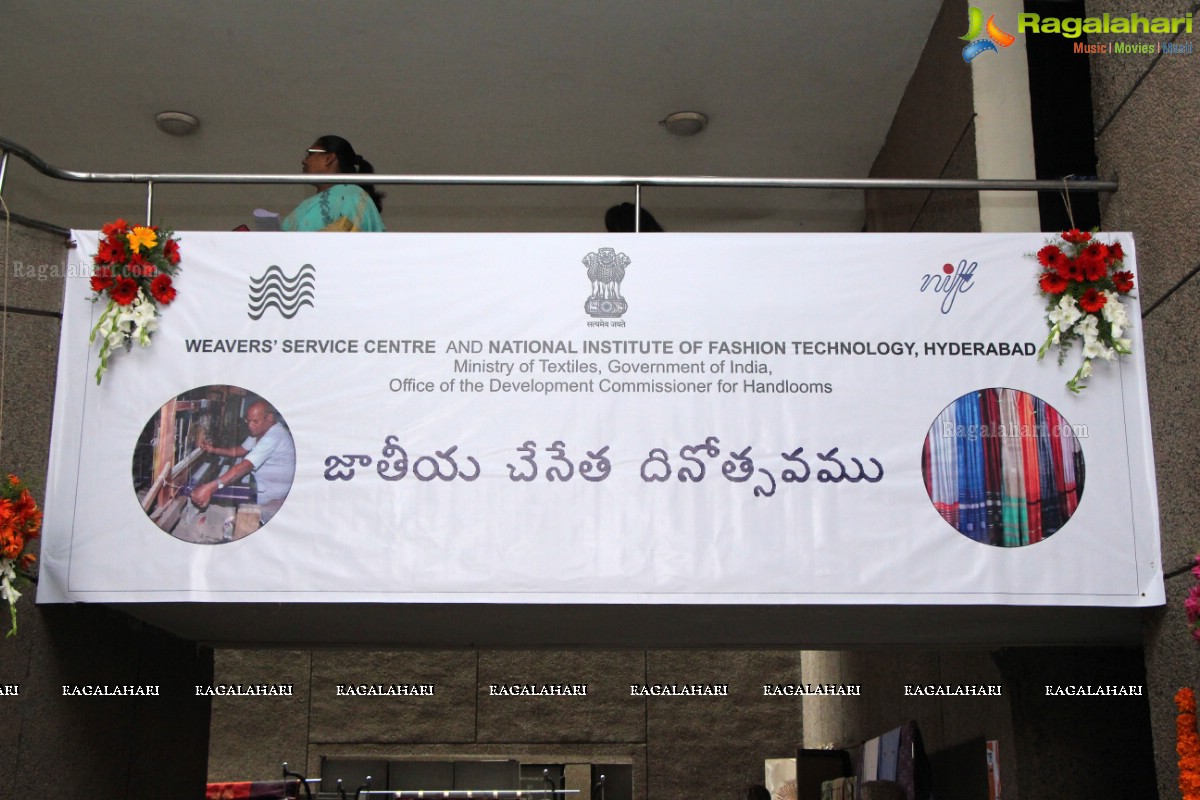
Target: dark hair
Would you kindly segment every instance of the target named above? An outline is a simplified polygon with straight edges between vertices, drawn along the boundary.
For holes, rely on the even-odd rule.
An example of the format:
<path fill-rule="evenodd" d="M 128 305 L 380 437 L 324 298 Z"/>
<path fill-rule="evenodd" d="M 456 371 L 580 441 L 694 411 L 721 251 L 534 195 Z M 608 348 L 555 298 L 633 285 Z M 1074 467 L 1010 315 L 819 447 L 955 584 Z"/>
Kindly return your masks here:
<path fill-rule="evenodd" d="M 339 173 L 350 174 L 373 174 L 375 170 L 371 164 L 355 152 L 351 144 L 344 138 L 334 135 L 322 135 L 316 141 L 316 146 L 336 155 Z M 358 184 L 371 198 L 379 211 L 382 211 L 382 199 L 387 195 L 377 192 L 373 184 Z"/>
<path fill-rule="evenodd" d="M 625 202 L 608 209 L 605 216 L 605 222 L 608 232 L 635 232 L 635 206 L 631 203 Z M 663 232 L 664 230 L 646 208 L 642 207 L 640 211 L 640 232 Z"/>

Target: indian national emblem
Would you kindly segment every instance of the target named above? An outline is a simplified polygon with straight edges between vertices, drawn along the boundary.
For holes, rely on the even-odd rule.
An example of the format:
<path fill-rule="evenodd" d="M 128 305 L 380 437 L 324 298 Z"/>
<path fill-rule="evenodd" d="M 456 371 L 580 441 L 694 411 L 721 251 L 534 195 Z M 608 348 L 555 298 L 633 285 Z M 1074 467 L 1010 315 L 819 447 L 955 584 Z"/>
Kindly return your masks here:
<path fill-rule="evenodd" d="M 628 305 L 620 292 L 620 286 L 625 274 L 626 267 L 631 263 L 631 259 L 624 253 L 618 253 L 612 247 L 601 247 L 595 252 L 587 254 L 582 260 L 587 269 L 587 275 L 591 282 L 592 291 L 585 304 L 585 309 L 590 316 L 600 318 L 620 318 L 628 310 Z"/>

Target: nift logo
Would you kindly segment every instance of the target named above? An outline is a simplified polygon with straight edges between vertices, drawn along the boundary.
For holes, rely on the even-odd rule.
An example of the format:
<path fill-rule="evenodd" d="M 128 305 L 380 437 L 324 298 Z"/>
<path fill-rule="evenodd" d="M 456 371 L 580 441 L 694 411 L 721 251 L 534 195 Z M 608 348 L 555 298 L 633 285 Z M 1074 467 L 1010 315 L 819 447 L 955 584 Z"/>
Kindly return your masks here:
<path fill-rule="evenodd" d="M 920 291 L 924 293 L 929 290 L 943 295 L 941 306 L 941 313 L 945 314 L 949 313 L 958 295 L 967 293 L 975 285 L 971 282 L 979 262 L 972 262 L 962 259 L 956 267 L 948 262 L 942 266 L 942 274 L 927 274 L 922 278 Z"/>
<path fill-rule="evenodd" d="M 1000 48 L 1005 48 L 1011 45 L 1015 40 L 1015 36 L 1004 31 L 995 23 L 995 13 L 988 17 L 985 25 L 983 13 L 978 7 L 969 7 L 968 30 L 960 39 L 968 42 L 961 53 L 965 62 L 969 63 L 976 57 L 987 51 L 998 52 L 997 44 Z"/>

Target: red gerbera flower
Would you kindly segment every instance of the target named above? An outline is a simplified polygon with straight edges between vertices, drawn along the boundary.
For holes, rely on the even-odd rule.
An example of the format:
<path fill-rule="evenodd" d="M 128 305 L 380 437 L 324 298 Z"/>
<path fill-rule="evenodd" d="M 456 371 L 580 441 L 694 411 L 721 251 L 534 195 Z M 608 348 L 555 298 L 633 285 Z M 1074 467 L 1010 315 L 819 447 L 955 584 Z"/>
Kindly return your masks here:
<path fill-rule="evenodd" d="M 170 304 L 175 299 L 177 292 L 173 287 L 171 277 L 164 274 L 160 274 L 151 281 L 150 291 L 153 297 L 160 303 L 164 305 Z"/>
<path fill-rule="evenodd" d="M 1037 259 L 1041 265 L 1050 268 L 1056 267 L 1063 257 L 1061 250 L 1055 245 L 1046 245 L 1037 252 Z"/>
<path fill-rule="evenodd" d="M 1068 285 L 1068 281 L 1054 271 L 1047 271 L 1040 276 L 1039 283 L 1042 291 L 1052 295 L 1060 295 L 1065 291 Z"/>
<path fill-rule="evenodd" d="M 1065 279 L 1071 281 L 1084 281 L 1084 271 L 1078 260 L 1067 258 L 1058 270 L 1059 274 Z"/>
<path fill-rule="evenodd" d="M 1092 234 L 1072 228 L 1071 230 L 1062 232 L 1062 238 L 1066 241 L 1073 244 L 1078 244 L 1089 241 Z"/>
<path fill-rule="evenodd" d="M 116 284 L 111 290 L 110 295 L 114 301 L 123 306 L 128 305 L 135 299 L 139 288 L 137 282 L 128 277 L 123 276 L 116 278 Z"/>
<path fill-rule="evenodd" d="M 1110 263 L 1123 260 L 1124 256 L 1122 247 L 1120 243 L 1116 242 L 1108 247 L 1108 255 Z"/>
<path fill-rule="evenodd" d="M 1086 251 L 1078 260 L 1085 279 L 1089 281 L 1097 281 L 1102 279 L 1107 273 L 1107 268 L 1104 261 L 1094 255 L 1089 255 Z"/>
<path fill-rule="evenodd" d="M 1080 298 L 1078 302 L 1081 309 L 1089 313 L 1094 313 L 1100 311 L 1107 301 L 1107 297 L 1093 288 L 1087 290 Z"/>
<path fill-rule="evenodd" d="M 179 251 L 177 242 L 173 239 L 168 239 L 163 246 L 163 254 L 171 265 L 175 265 L 179 263 L 180 259 Z"/>
<path fill-rule="evenodd" d="M 105 264 L 114 264 L 123 263 L 126 257 L 124 246 L 120 241 L 114 238 L 110 238 L 101 242 L 95 259 L 96 263 Z"/>
<path fill-rule="evenodd" d="M 1132 291 L 1134 285 L 1133 274 L 1128 271 L 1120 271 L 1113 274 L 1113 280 L 1115 288 L 1118 292 L 1123 294 Z"/>
<path fill-rule="evenodd" d="M 101 232 L 105 237 L 112 237 L 115 235 L 122 234 L 128 231 L 128 223 L 123 219 L 119 218 L 113 222 L 107 224 L 102 227 Z"/>
<path fill-rule="evenodd" d="M 147 261 L 142 253 L 136 253 L 131 257 L 126 266 L 130 274 L 134 276 L 139 276 L 148 277 L 157 271 L 157 267 L 153 264 Z"/>
<path fill-rule="evenodd" d="M 1065 271 L 1070 258 L 1064 253 L 1055 247 L 1055 252 L 1047 255 L 1048 263 L 1045 265 L 1050 269 L 1056 271 L 1065 278 Z"/>
<path fill-rule="evenodd" d="M 99 293 L 107 290 L 113 285 L 114 281 L 111 268 L 105 267 L 97 267 L 91 279 L 91 287 L 93 291 Z"/>

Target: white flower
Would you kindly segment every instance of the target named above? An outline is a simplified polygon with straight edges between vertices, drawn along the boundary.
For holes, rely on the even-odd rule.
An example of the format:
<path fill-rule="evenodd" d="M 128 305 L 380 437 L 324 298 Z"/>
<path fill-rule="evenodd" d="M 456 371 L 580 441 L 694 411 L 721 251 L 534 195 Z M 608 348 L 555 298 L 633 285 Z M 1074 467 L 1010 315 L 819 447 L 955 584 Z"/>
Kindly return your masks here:
<path fill-rule="evenodd" d="M 1103 292 L 1106 302 L 1102 309 L 1102 313 L 1106 321 L 1110 323 L 1113 338 L 1119 338 L 1124 330 L 1129 324 L 1125 306 L 1121 303 L 1118 295 L 1110 290 Z"/>
<path fill-rule="evenodd" d="M 112 303 L 103 313 L 96 327 L 95 335 L 101 338 L 102 343 L 102 354 L 105 344 L 109 349 L 123 346 L 125 342 L 129 325 L 123 318 L 124 312 L 120 306 Z"/>
<path fill-rule="evenodd" d="M 105 337 L 111 333 L 115 325 L 116 313 L 116 306 L 114 304 L 106 308 L 97 324 L 97 335 Z"/>
<path fill-rule="evenodd" d="M 1111 361 L 1115 354 L 1113 350 L 1101 342 L 1097 339 L 1092 339 L 1084 342 L 1083 351 L 1084 359 L 1102 358 L 1107 361 Z"/>
<path fill-rule="evenodd" d="M 1077 332 L 1084 337 L 1085 345 L 1093 343 L 1098 339 L 1099 333 L 1099 321 L 1096 316 L 1089 314 L 1077 325 Z"/>
<path fill-rule="evenodd" d="M 124 306 L 119 309 L 116 316 L 116 328 L 127 333 L 132 329 L 135 319 L 135 315 L 132 306 Z"/>
<path fill-rule="evenodd" d="M 1091 359 L 1085 359 L 1078 373 L 1078 378 L 1085 379 L 1091 376 L 1092 372 Z"/>
<path fill-rule="evenodd" d="M 1124 354 L 1132 354 L 1132 341 L 1128 338 L 1119 338 L 1114 343 L 1117 351 Z"/>
<path fill-rule="evenodd" d="M 132 313 L 135 323 L 139 326 L 143 326 L 149 321 L 153 321 L 156 316 L 156 310 L 155 305 L 151 302 L 144 300 L 134 306 Z"/>
<path fill-rule="evenodd" d="M 1048 320 L 1054 324 L 1060 332 L 1067 333 L 1075 323 L 1083 315 L 1070 295 L 1064 295 L 1054 309 L 1049 312 L 1047 316 Z"/>
<path fill-rule="evenodd" d="M 144 299 L 140 290 L 138 296 L 142 301 L 134 306 L 131 316 L 134 326 L 133 337 L 137 339 L 142 346 L 148 346 L 151 340 L 150 335 L 157 327 L 156 309 L 153 303 Z"/>
<path fill-rule="evenodd" d="M 0 598 L 13 604 L 19 599 L 21 595 L 11 583 L 16 580 L 15 561 L 5 558 L 0 558 Z"/>

